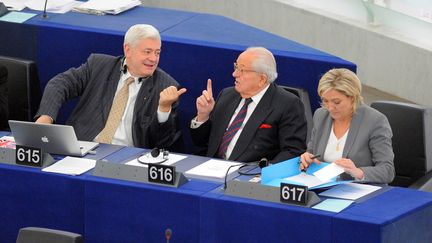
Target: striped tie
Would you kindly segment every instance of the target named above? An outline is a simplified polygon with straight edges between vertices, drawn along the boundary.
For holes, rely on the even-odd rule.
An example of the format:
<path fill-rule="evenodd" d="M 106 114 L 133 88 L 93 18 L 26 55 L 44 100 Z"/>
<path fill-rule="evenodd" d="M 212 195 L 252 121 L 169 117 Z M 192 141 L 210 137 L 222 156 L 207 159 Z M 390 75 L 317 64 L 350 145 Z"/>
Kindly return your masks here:
<path fill-rule="evenodd" d="M 233 121 L 225 132 L 218 150 L 218 155 L 220 158 L 227 159 L 226 154 L 227 148 L 233 138 L 241 127 L 246 116 L 247 110 L 248 105 L 252 102 L 252 98 L 246 98 L 244 104 Z"/>
<path fill-rule="evenodd" d="M 97 142 L 110 144 L 115 133 L 119 125 L 125 109 L 128 100 L 129 90 L 129 85 L 134 81 L 134 77 L 130 77 L 125 80 L 123 87 L 119 90 L 114 99 L 108 118 L 104 128 L 101 132 L 96 140 Z"/>

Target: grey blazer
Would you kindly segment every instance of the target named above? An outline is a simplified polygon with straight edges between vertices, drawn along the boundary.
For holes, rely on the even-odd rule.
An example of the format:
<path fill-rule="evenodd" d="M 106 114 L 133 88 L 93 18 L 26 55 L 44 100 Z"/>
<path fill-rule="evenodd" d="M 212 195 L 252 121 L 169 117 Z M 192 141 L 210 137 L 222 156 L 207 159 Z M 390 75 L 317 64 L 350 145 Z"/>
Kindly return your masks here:
<path fill-rule="evenodd" d="M 123 58 L 100 54 L 91 54 L 87 61 L 78 68 L 72 68 L 63 73 L 57 75 L 49 81 L 45 89 L 41 102 L 39 110 L 36 117 L 45 114 L 50 116 L 55 120 L 59 110 L 63 103 L 68 100 L 77 97 L 81 98 L 69 117 L 66 123 L 74 127 L 78 139 L 90 141 L 94 139 L 104 127 L 109 114 L 121 73 L 124 69 L 121 66 Z M 158 67 L 151 77 L 144 80 L 137 97 L 133 112 L 132 131 L 134 147 L 154 148 L 152 147 L 169 148 L 177 139 L 181 139 L 180 132 L 177 122 L 177 101 L 173 106 L 168 120 L 163 123 L 159 123 L 157 119 L 157 111 L 160 92 L 167 87 L 172 85 L 178 87 L 178 83 L 170 76 Z"/>
<path fill-rule="evenodd" d="M 356 166 L 364 171 L 365 181 L 373 183 L 389 183 L 393 180 L 395 173 L 393 160 L 394 156 L 392 145 L 392 130 L 386 117 L 375 109 L 365 105 L 360 105 L 354 115 L 352 119 L 342 157 L 350 159 L 354 162 Z M 323 156 L 327 145 L 330 134 L 333 121 L 328 111 L 323 108 L 318 108 L 314 114 L 313 123 L 314 124 L 310 140 L 308 144 L 308 152 Z M 342 175 L 342 179 L 353 179 L 346 173 Z"/>

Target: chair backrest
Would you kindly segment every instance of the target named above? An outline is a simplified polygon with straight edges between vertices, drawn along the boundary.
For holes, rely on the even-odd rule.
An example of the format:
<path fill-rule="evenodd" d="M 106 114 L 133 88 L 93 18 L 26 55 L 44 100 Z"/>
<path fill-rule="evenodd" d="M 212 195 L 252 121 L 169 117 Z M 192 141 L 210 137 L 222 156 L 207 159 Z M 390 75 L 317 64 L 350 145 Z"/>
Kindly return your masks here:
<path fill-rule="evenodd" d="M 41 91 L 35 62 L 28 60 L 17 58 L 2 56 L 0 56 L 0 63 L 6 67 L 8 71 L 8 86 L 9 119 L 29 121 L 33 121 L 33 117 L 37 111 L 41 97 Z"/>
<path fill-rule="evenodd" d="M 287 91 L 294 94 L 295 95 L 300 98 L 304 106 L 305 111 L 305 115 L 307 123 L 307 143 L 309 140 L 311 135 L 311 131 L 313 127 L 313 116 L 311 108 L 309 96 L 307 91 L 301 88 L 285 86 L 280 86 L 283 88 Z"/>
<path fill-rule="evenodd" d="M 7 68 L 3 65 L 0 64 L 0 130 L 4 130 L 7 129 L 8 125 L 9 108 L 8 104 L 8 100 L 7 93 L 8 95 L 7 88 L 7 72 L 8 74 Z"/>
<path fill-rule="evenodd" d="M 391 101 L 376 101 L 370 105 L 385 115 L 388 119 L 393 132 L 393 136 L 392 143 L 395 156 L 394 160 L 396 175 L 394 180 L 390 185 L 408 187 L 422 177 L 432 170 L 432 107 L 424 107 L 419 105 L 407 103 Z"/>
<path fill-rule="evenodd" d="M 44 228 L 34 227 L 27 227 L 25 228 L 21 228 L 18 234 L 17 238 L 16 243 L 83 243 L 84 241 L 82 235 L 66 231 L 56 230 Z"/>

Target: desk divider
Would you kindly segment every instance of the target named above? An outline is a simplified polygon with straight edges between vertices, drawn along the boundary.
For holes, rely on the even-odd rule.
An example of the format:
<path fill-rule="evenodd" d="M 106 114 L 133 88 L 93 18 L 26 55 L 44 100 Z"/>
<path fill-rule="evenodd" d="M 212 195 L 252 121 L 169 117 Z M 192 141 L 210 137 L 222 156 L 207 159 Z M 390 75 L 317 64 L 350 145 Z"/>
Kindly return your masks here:
<path fill-rule="evenodd" d="M 149 182 L 148 177 L 148 167 L 142 167 L 123 164 L 118 164 L 103 160 L 97 160 L 96 165 L 93 171 L 93 175 L 96 176 L 117 179 L 139 182 L 143 182 L 149 184 L 159 185 L 177 188 L 189 181 L 181 172 L 176 172 L 175 181 L 174 185 L 162 184 L 157 183 Z"/>
<path fill-rule="evenodd" d="M 16 161 L 16 150 L 12 148 L 0 148 L 0 163 L 7 164 L 17 165 L 31 167 L 42 168 L 42 169 L 53 164 L 56 160 L 48 153 L 43 153 L 43 158 L 42 165 L 41 167 L 37 166 L 32 166 L 21 164 L 17 164 Z"/>
<path fill-rule="evenodd" d="M 259 183 L 250 182 L 246 181 L 233 180 L 228 182 L 225 192 L 226 195 L 235 196 L 253 199 L 271 202 L 293 205 L 305 207 L 311 207 L 322 200 L 317 196 L 315 192 L 308 191 L 307 200 L 307 205 L 302 205 L 293 203 L 289 203 L 281 202 L 280 197 L 280 189 L 279 187 L 263 185 Z"/>

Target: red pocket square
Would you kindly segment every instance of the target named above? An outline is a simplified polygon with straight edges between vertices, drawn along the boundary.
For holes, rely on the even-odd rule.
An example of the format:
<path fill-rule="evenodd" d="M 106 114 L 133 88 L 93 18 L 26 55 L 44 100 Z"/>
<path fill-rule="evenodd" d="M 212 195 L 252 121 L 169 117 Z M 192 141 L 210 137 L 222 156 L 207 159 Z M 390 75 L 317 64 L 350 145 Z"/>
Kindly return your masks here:
<path fill-rule="evenodd" d="M 262 129 L 268 129 L 273 127 L 269 124 L 261 124 L 259 128 Z"/>

